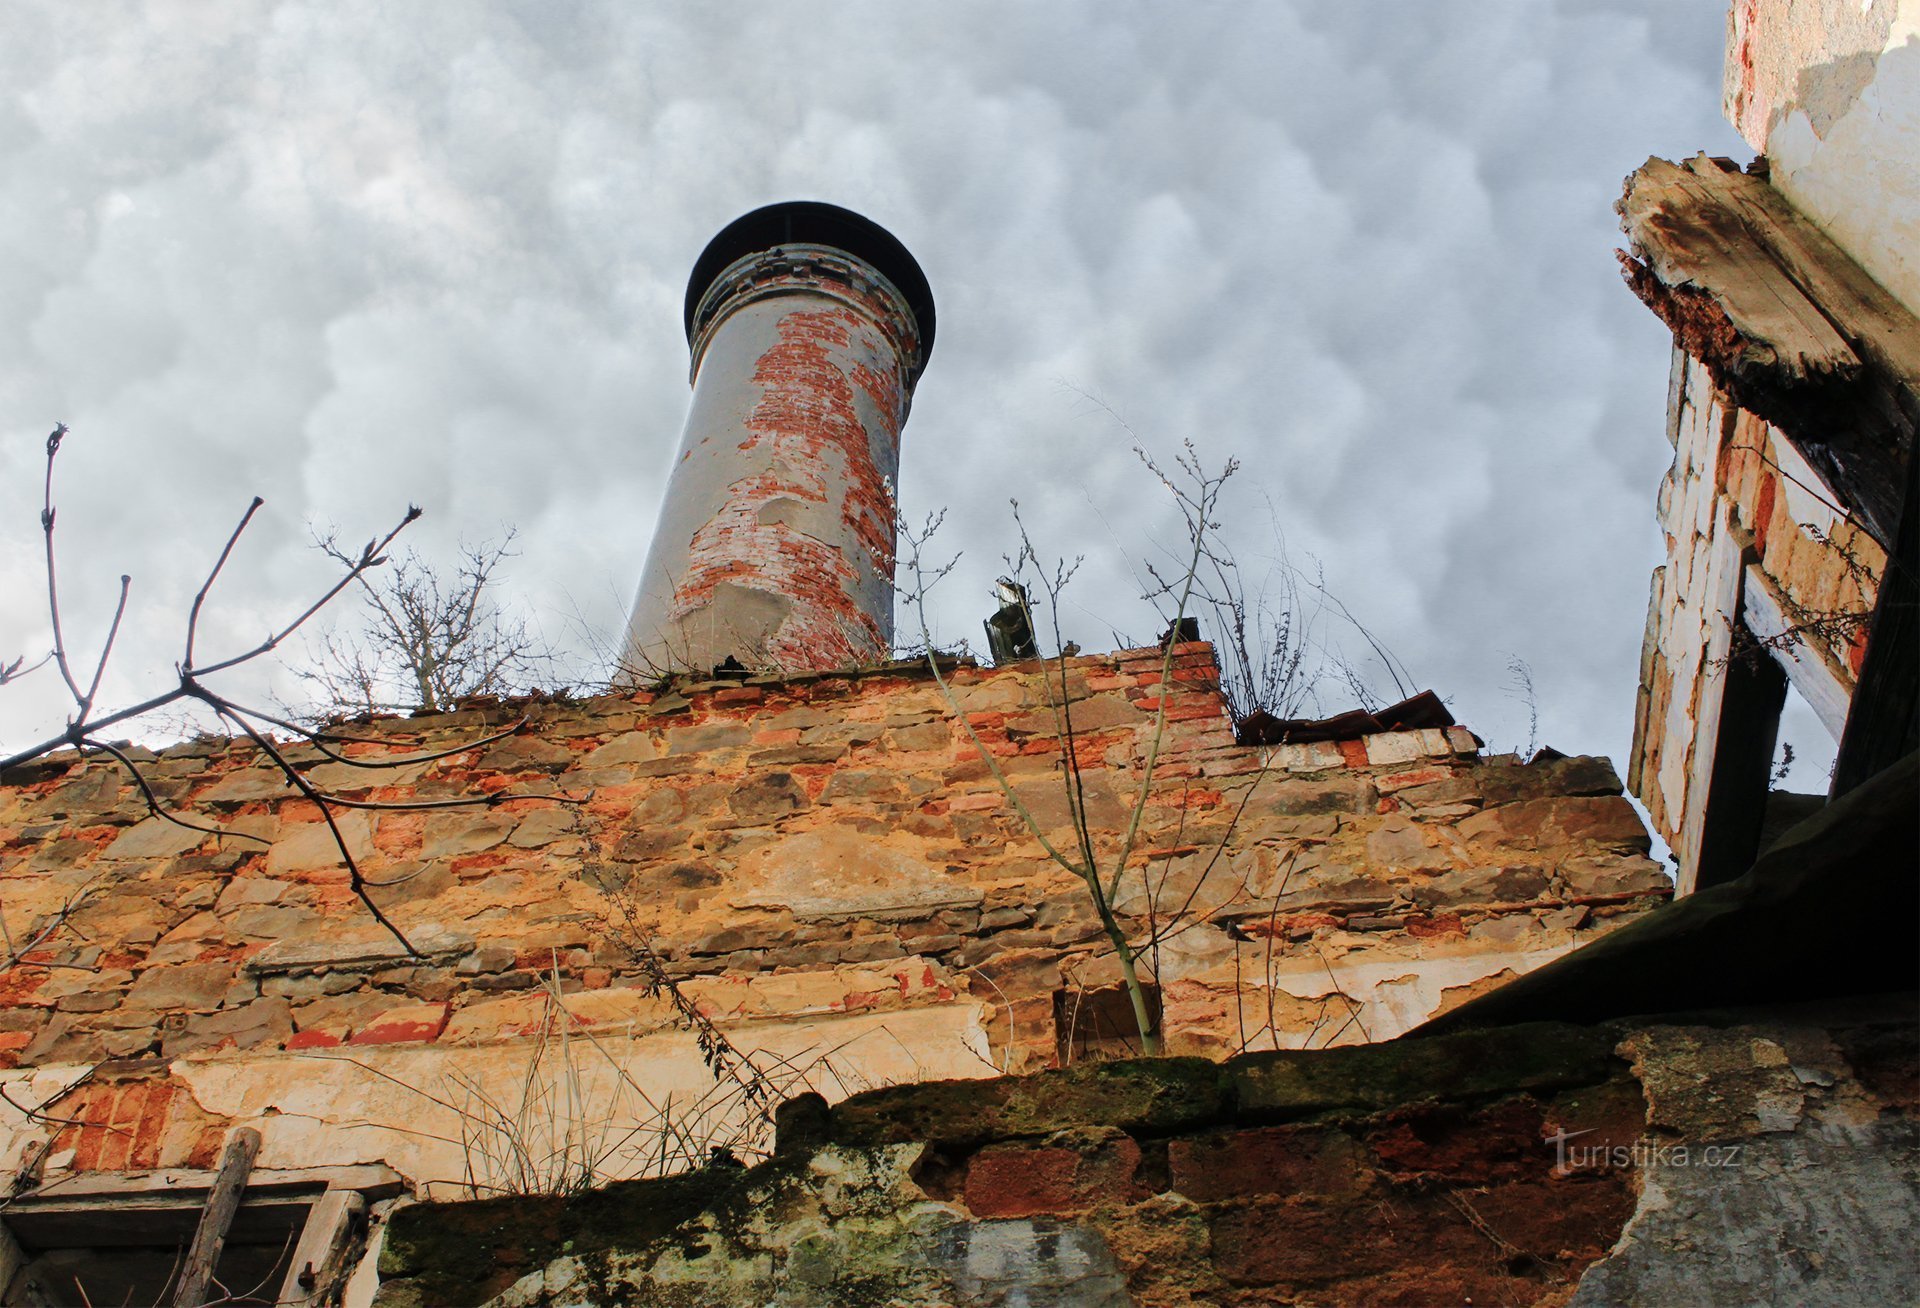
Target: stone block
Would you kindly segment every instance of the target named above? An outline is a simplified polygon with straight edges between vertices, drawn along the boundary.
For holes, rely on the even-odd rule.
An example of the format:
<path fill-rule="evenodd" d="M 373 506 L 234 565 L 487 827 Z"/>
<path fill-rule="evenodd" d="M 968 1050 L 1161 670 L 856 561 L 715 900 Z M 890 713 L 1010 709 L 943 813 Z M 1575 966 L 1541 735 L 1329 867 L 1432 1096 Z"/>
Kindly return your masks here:
<path fill-rule="evenodd" d="M 790 773 L 774 772 L 754 777 L 735 788 L 728 796 L 728 808 L 737 819 L 753 824 L 770 822 L 810 806 L 804 790 Z"/>
<path fill-rule="evenodd" d="M 265 998 L 241 1007 L 190 1019 L 178 1032 L 169 1032 L 163 1037 L 162 1052 L 165 1057 L 176 1057 L 189 1053 L 228 1047 L 244 1050 L 269 1044 L 280 1045 L 293 1035 L 293 1024 L 288 1003 L 285 999 Z"/>
<path fill-rule="evenodd" d="M 1567 859 L 1558 869 L 1569 896 L 1579 898 L 1672 893 L 1673 884 L 1658 865 L 1647 858 L 1628 856 L 1592 856 Z"/>
<path fill-rule="evenodd" d="M 1034 920 L 1033 915 L 1024 909 L 1010 906 L 1000 906 L 983 911 L 977 929 L 982 933 L 993 932 L 1026 925 Z"/>
<path fill-rule="evenodd" d="M 1516 944 L 1541 933 L 1539 923 L 1529 912 L 1509 912 L 1490 917 L 1475 923 L 1467 929 L 1469 940 L 1506 945 Z"/>
<path fill-rule="evenodd" d="M 545 846 L 575 831 L 578 825 L 577 815 L 570 806 L 552 804 L 539 807 L 521 816 L 508 839 L 515 848 L 537 848 Z"/>
<path fill-rule="evenodd" d="M 344 869 L 340 848 L 332 831 L 324 821 L 289 825 L 268 851 L 265 869 L 269 876 L 278 877 L 334 868 Z M 373 855 L 372 818 L 366 811 L 336 813 L 335 821 L 348 849 L 357 862 Z"/>
<path fill-rule="evenodd" d="M 852 770 L 838 771 L 830 778 L 820 797 L 824 804 L 849 800 L 866 801 L 897 801 L 904 797 L 899 779 L 889 773 Z"/>
<path fill-rule="evenodd" d="M 245 907 L 274 904 L 280 901 L 292 887 L 293 883 L 254 876 L 239 876 L 228 882 L 218 895 L 216 912 L 223 914 Z"/>
<path fill-rule="evenodd" d="M 189 828 L 155 817 L 150 817 L 126 829 L 102 852 L 101 857 L 109 859 L 157 859 L 183 854 L 195 849 L 210 838 L 206 832 Z"/>
<path fill-rule="evenodd" d="M 73 994 L 59 998 L 55 1005 L 56 1010 L 67 1013 L 96 1013 L 108 1011 L 118 1006 L 121 1001 L 121 994 L 116 989 Z"/>
<path fill-rule="evenodd" d="M 1474 905 L 1524 903 L 1543 897 L 1549 888 L 1549 876 L 1543 868 L 1523 865 L 1479 867 L 1450 872 L 1422 880 L 1408 889 L 1410 897 L 1423 907 L 1457 907 Z"/>
<path fill-rule="evenodd" d="M 1368 763 L 1375 766 L 1408 763 L 1423 757 L 1430 752 L 1418 731 L 1377 733 L 1362 738 Z"/>
<path fill-rule="evenodd" d="M 615 767 L 650 761 L 660 757 L 660 749 L 651 732 L 634 730 L 615 737 L 587 754 L 579 766 L 587 768 Z"/>
<path fill-rule="evenodd" d="M 330 762 L 305 770 L 304 774 L 309 782 L 324 793 L 349 794 L 378 787 L 412 786 L 428 770 L 429 763 L 408 763 L 397 758 L 390 763 L 372 767 L 338 762 Z"/>
<path fill-rule="evenodd" d="M 1454 866 L 1449 852 L 1435 846 L 1429 839 L 1430 829 L 1396 813 L 1387 815 L 1376 829 L 1367 836 L 1365 848 L 1368 864 L 1397 871 L 1440 871 Z"/>
<path fill-rule="evenodd" d="M 302 933 L 320 920 L 320 915 L 313 910 L 304 907 L 269 905 L 254 905 L 233 913 L 227 920 L 228 929 L 236 935 L 258 939 L 278 939 Z"/>
<path fill-rule="evenodd" d="M 1276 747 L 1272 757 L 1273 768 L 1290 772 L 1316 772 L 1337 770 L 1345 766 L 1345 760 L 1338 746 L 1330 742 L 1312 742 L 1300 744 L 1287 744 Z"/>
<path fill-rule="evenodd" d="M 515 947 L 501 943 L 489 943 L 480 946 L 457 963 L 455 973 L 462 976 L 476 976 L 506 971 L 513 966 L 517 956 Z"/>
<path fill-rule="evenodd" d="M 575 762 L 576 755 L 564 746 L 533 735 L 518 735 L 496 744 L 482 755 L 479 765 L 480 770 L 503 773 L 546 772 L 552 773 L 565 770 Z"/>
<path fill-rule="evenodd" d="M 1364 874 L 1349 866 L 1335 863 L 1301 862 L 1284 872 L 1283 889 L 1263 906 L 1255 903 L 1236 915 L 1242 918 L 1276 908 L 1290 912 L 1376 912 L 1391 906 L 1398 896 L 1398 884 L 1392 878 Z"/>
<path fill-rule="evenodd" d="M 299 793 L 277 767 L 252 767 L 226 773 L 214 784 L 195 796 L 195 804 L 216 806 L 235 805 L 263 800 L 293 798 Z"/>
<path fill-rule="evenodd" d="M 1621 794 L 1622 786 L 1610 762 L 1603 758 L 1588 755 L 1548 759 L 1515 767 L 1486 769 L 1482 775 L 1483 798 L 1488 806 L 1539 798 L 1578 796 L 1605 796 Z"/>
<path fill-rule="evenodd" d="M 522 820 L 513 815 L 477 807 L 472 809 L 456 809 L 433 813 L 427 818 L 420 855 L 428 861 L 457 857 L 490 849 L 505 841 Z"/>
<path fill-rule="evenodd" d="M 635 830 L 631 830 L 620 836 L 612 851 L 612 858 L 626 862 L 645 862 L 657 859 L 686 849 L 692 833 L 685 828 L 670 826 L 650 826 Z"/>
<path fill-rule="evenodd" d="M 747 724 L 735 722 L 718 722 L 706 725 L 670 728 L 666 733 L 667 754 L 672 755 L 684 755 L 722 748 L 745 745 L 751 742 L 752 730 Z"/>
<path fill-rule="evenodd" d="M 1412 787 L 1430 785 L 1449 780 L 1455 775 L 1453 768 L 1443 765 L 1431 765 L 1405 771 L 1376 776 L 1373 780 L 1376 787 L 1382 795 L 1391 794 Z"/>
<path fill-rule="evenodd" d="M 1204 1058 L 1168 1057 L 1109 1063 L 1090 1063 L 1013 1080 L 928 1082 L 884 1088 L 841 1103 L 832 1109 L 833 1137 L 839 1143 L 861 1147 L 891 1143 L 928 1142 L 937 1146 L 962 1147 L 1017 1137 L 1041 1137 L 1096 1122 L 1135 1134 L 1169 1134 L 1216 1123 L 1230 1107 L 1228 1070 Z"/>
<path fill-rule="evenodd" d="M 387 865 L 369 879 L 368 891 L 373 900 L 384 910 L 403 904 L 436 897 L 451 888 L 455 881 L 451 862 L 424 863 L 418 860 L 404 860 Z"/>
<path fill-rule="evenodd" d="M 1491 808 L 1461 822 L 1458 828 L 1462 836 L 1491 846 L 1532 849 L 1586 844 L 1631 848 L 1644 852 L 1650 848 L 1650 838 L 1637 813 L 1624 798 L 1616 796 L 1533 799 Z"/>
<path fill-rule="evenodd" d="M 351 935 L 324 940 L 278 940 L 250 958 L 246 964 L 249 971 L 260 975 L 324 967 L 369 969 L 398 963 L 410 964 L 417 961 L 390 933 L 376 926 L 371 929 L 355 928 Z M 475 945 L 472 934 L 437 926 L 407 927 L 406 936 L 418 954 L 431 959 L 443 959 L 468 953 Z"/>
<path fill-rule="evenodd" d="M 846 755 L 847 747 L 842 744 L 796 744 L 755 751 L 747 759 L 749 767 L 789 766 L 797 764 L 822 764 L 834 762 Z"/>
<path fill-rule="evenodd" d="M 126 1003 L 129 1007 L 156 1010 L 208 1011 L 217 1008 L 236 976 L 236 968 L 230 963 L 204 963 L 149 968 L 139 974 L 129 992 Z"/>
<path fill-rule="evenodd" d="M 1551 1091 L 1601 1084 L 1614 1074 L 1613 1047 L 1617 1038 L 1603 1029 L 1564 1026 L 1556 1023 L 1524 1023 L 1488 1031 L 1310 1051 L 1287 1051 L 1242 1055 L 1224 1069 L 1236 1087 L 1240 1113 L 1274 1119 L 1297 1119 L 1341 1109 L 1382 1109 L 1443 1095 L 1454 1098 Z"/>
<path fill-rule="evenodd" d="M 1185 910 L 1203 918 L 1244 899 L 1245 886 L 1233 860 L 1211 848 L 1194 854 L 1129 868 L 1120 879 L 1113 903 L 1115 911 L 1126 916 L 1145 917 L 1151 912 L 1164 917 Z M 1266 861 L 1258 857 L 1269 852 L 1261 851 L 1245 861 L 1250 865 Z"/>
<path fill-rule="evenodd" d="M 891 749 L 901 752 L 921 752 L 944 751 L 952 744 L 952 731 L 945 722 L 931 722 L 918 725 L 893 728 L 884 733 L 883 738 Z"/>
<path fill-rule="evenodd" d="M 1271 781 L 1262 785 L 1250 803 L 1248 817 L 1370 813 L 1378 804 L 1378 792 L 1369 780 L 1359 777 L 1330 777 L 1317 780 L 1295 780 Z"/>
<path fill-rule="evenodd" d="M 736 889 L 731 899 L 737 907 L 785 909 L 803 921 L 861 917 L 889 920 L 925 918 L 932 909 L 978 906 L 983 898 L 980 889 L 948 875 L 929 857 L 924 842 L 899 834 L 883 840 L 865 837 L 840 826 L 786 836 L 743 856 L 730 882 Z"/>

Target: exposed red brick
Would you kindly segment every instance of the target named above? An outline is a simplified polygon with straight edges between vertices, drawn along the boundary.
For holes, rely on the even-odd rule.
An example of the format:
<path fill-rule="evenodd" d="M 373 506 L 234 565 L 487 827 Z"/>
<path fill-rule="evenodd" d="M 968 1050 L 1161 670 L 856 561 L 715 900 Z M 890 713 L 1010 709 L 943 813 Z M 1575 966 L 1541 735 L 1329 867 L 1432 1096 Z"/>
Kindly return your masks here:
<path fill-rule="evenodd" d="M 1205 1202 L 1275 1194 L 1334 1194 L 1350 1192 L 1363 1184 L 1359 1153 L 1350 1138 L 1338 1131 L 1312 1127 L 1272 1127 L 1230 1131 L 1169 1141 L 1168 1159 L 1173 1190 L 1190 1200 Z"/>
<path fill-rule="evenodd" d="M 434 1041 L 444 1031 L 449 1017 L 449 1005 L 444 1002 L 406 1006 L 388 1010 L 377 1017 L 365 1027 L 353 1033 L 348 1042 L 354 1045 L 367 1045 Z"/>
<path fill-rule="evenodd" d="M 1374 786 L 1384 794 L 1411 787 L 1449 780 L 1454 774 L 1453 768 L 1429 766 L 1412 770 L 1382 775 L 1374 778 Z"/>
<path fill-rule="evenodd" d="M 1072 1214 L 1109 1202 L 1126 1202 L 1136 1197 L 1133 1182 L 1141 1158 L 1138 1144 L 1125 1137 L 1103 1137 L 1078 1148 L 1063 1144 L 991 1146 L 975 1155 L 968 1166 L 963 1194 L 966 1207 L 977 1217 L 1009 1217 Z"/>
<path fill-rule="evenodd" d="M 337 1047 L 343 1043 L 341 1036 L 319 1029 L 310 1029 L 297 1032 L 287 1040 L 285 1048 L 290 1051 L 303 1049 Z"/>

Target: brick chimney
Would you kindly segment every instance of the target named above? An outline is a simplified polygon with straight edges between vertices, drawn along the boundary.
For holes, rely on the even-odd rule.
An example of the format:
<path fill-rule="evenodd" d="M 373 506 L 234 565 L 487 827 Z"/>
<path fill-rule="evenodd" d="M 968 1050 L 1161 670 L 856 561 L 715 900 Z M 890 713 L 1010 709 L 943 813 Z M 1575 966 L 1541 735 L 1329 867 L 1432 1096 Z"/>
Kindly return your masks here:
<path fill-rule="evenodd" d="M 909 252 L 884 229 L 855 213 L 819 202 L 788 202 L 756 210 L 732 222 L 711 241 L 695 264 L 686 295 L 685 324 L 691 352 L 692 401 L 628 627 L 621 678 L 636 683 L 661 670 L 709 670 L 731 658 L 749 668 L 795 672 L 833 668 L 886 657 L 891 647 L 895 541 L 890 488 L 896 483 L 900 432 L 934 335 L 934 308 L 928 282 Z"/>

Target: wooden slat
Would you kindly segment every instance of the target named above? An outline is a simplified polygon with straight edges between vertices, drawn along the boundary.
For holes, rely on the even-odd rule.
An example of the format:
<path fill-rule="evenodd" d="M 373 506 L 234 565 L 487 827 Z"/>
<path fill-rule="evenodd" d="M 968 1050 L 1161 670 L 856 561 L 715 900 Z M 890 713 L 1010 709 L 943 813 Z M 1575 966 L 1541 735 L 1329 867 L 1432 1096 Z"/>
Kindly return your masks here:
<path fill-rule="evenodd" d="M 187 1169 L 153 1169 L 136 1172 L 85 1172 L 65 1174 L 15 1199 L 9 1206 L 10 1215 L 39 1203 L 71 1201 L 94 1198 L 128 1198 L 144 1194 L 192 1195 L 201 1203 L 215 1181 L 215 1172 Z M 285 1169 L 255 1169 L 250 1175 L 248 1187 L 251 1197 L 279 1190 L 353 1189 L 362 1192 L 371 1200 L 397 1196 L 408 1187 L 404 1177 L 379 1163 Z"/>
<path fill-rule="evenodd" d="M 315 1204 L 294 1250 L 286 1278 L 279 1291 L 279 1308 L 305 1308 L 309 1305 L 327 1302 L 348 1270 L 346 1263 L 354 1225 L 367 1206 L 362 1195 L 351 1191 L 331 1191 Z"/>
<path fill-rule="evenodd" d="M 239 1206 L 249 1173 L 262 1142 L 258 1131 L 244 1126 L 235 1130 L 228 1139 L 216 1179 L 187 1256 L 173 1301 L 175 1308 L 203 1308 L 233 1217 Z"/>
<path fill-rule="evenodd" d="M 61 1248 L 181 1247 L 192 1237 L 205 1206 L 205 1195 L 196 1199 L 183 1196 L 170 1201 L 157 1197 L 138 1200 L 49 1205 L 26 1211 L 8 1209 L 5 1220 L 22 1244 L 36 1251 Z M 229 1240 L 235 1243 L 283 1243 L 289 1232 L 298 1228 L 308 1210 L 324 1191 L 308 1191 L 268 1197 L 256 1196 L 250 1186 L 230 1228 Z"/>

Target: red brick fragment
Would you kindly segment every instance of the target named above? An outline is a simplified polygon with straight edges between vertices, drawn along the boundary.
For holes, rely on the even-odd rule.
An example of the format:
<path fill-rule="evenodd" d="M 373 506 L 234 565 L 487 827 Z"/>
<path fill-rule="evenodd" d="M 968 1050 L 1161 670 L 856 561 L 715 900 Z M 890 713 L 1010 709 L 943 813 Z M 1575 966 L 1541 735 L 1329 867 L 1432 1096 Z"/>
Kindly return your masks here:
<path fill-rule="evenodd" d="M 353 1033 L 348 1042 L 354 1045 L 367 1045 L 434 1041 L 445 1030 L 449 1016 L 449 1004 L 442 1002 L 398 1007 L 384 1012 L 363 1028 Z"/>
<path fill-rule="evenodd" d="M 290 1051 L 313 1048 L 324 1048 L 337 1047 L 343 1043 L 342 1037 L 322 1029 L 310 1029 L 297 1032 L 286 1042 L 285 1048 Z"/>
<path fill-rule="evenodd" d="M 1114 1135 L 1079 1144 L 1014 1144 L 990 1146 L 976 1154 L 968 1166 L 963 1195 L 966 1206 L 977 1217 L 1017 1217 L 1042 1214 L 1068 1214 L 1086 1211 L 1103 1203 L 1125 1203 L 1137 1198 L 1134 1178 L 1140 1162 L 1140 1147 L 1130 1138 Z"/>

